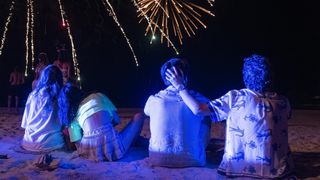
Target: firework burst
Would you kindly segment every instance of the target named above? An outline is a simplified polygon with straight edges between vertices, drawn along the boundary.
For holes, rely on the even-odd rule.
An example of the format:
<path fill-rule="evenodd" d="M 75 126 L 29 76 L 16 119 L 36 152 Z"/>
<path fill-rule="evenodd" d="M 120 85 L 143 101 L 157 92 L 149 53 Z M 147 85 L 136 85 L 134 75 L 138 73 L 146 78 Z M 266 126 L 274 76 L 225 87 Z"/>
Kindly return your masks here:
<path fill-rule="evenodd" d="M 182 40 L 185 35 L 189 37 L 195 35 L 195 31 L 201 26 L 206 29 L 206 26 L 202 20 L 202 14 L 204 13 L 209 15 L 214 16 L 210 11 L 201 6 L 191 2 L 187 0 L 135 0 L 135 6 L 137 7 L 138 17 L 140 18 L 140 22 L 144 19 L 148 20 L 148 25 L 146 29 L 146 35 L 150 33 L 154 36 L 155 31 L 159 31 L 161 35 L 161 43 L 166 39 L 168 43 L 168 47 L 173 45 L 169 42 L 171 35 L 178 38 L 180 44 L 182 44 Z M 208 0 L 208 2 L 212 3 L 212 0 Z"/>

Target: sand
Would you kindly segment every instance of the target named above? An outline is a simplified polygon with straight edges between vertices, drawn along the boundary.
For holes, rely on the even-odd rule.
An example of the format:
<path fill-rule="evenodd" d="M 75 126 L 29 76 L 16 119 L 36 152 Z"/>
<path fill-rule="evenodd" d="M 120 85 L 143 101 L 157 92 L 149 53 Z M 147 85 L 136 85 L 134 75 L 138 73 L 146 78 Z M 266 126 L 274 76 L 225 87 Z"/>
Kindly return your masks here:
<path fill-rule="evenodd" d="M 217 168 L 220 162 L 223 150 L 224 128 L 224 123 L 218 123 L 212 124 L 211 141 L 207 149 L 207 165 L 203 167 L 177 168 L 150 167 L 148 163 L 148 153 L 147 148 L 150 135 L 149 126 L 149 121 L 146 119 L 139 141 L 131 148 L 124 158 L 116 162 L 102 162 L 96 163 L 76 156 L 76 153 L 61 151 L 55 151 L 50 153 L 52 159 L 50 166 L 39 168 L 36 164 L 43 155 L 37 154 L 27 154 L 18 147 L 24 132 L 20 126 L 22 113 L 8 113 L 5 108 L 0 108 L 0 179 L 226 179 L 225 177 L 217 174 Z M 320 110 L 294 110 L 292 118 L 289 124 L 289 141 L 293 154 L 295 166 L 295 175 L 300 179 L 320 179 Z M 121 124 L 116 127 L 121 130 L 126 124 L 132 115 L 140 109 L 119 109 L 119 114 L 122 120 Z"/>

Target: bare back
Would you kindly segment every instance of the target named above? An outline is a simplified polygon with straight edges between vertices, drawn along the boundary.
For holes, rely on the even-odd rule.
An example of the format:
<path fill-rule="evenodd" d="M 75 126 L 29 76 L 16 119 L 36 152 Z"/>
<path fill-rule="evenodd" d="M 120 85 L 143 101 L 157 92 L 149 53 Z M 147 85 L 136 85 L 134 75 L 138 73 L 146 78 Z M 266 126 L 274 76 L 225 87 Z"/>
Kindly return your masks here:
<path fill-rule="evenodd" d="M 9 82 L 11 86 L 20 85 L 24 84 L 24 78 L 23 73 L 16 71 L 15 71 L 10 74 L 10 78 Z"/>

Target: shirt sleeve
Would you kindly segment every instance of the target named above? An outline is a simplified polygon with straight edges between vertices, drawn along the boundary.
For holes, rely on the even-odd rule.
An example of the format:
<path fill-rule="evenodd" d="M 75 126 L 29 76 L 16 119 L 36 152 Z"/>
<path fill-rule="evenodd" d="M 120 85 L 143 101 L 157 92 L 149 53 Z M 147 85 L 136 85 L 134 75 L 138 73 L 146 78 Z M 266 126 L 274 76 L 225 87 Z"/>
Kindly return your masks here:
<path fill-rule="evenodd" d="M 70 125 L 68 129 L 69 137 L 70 135 L 70 140 L 71 142 L 75 142 L 81 140 L 82 136 L 82 130 L 80 126 L 78 121 L 73 121 Z"/>
<path fill-rule="evenodd" d="M 211 111 L 210 116 L 212 121 L 222 121 L 227 119 L 236 95 L 235 91 L 230 91 L 218 99 L 213 100 L 208 103 L 209 110 Z"/>
<path fill-rule="evenodd" d="M 147 101 L 144 108 L 144 113 L 148 116 L 150 116 L 150 106 L 152 105 L 150 105 L 152 101 L 153 97 L 151 96 L 150 96 Z"/>

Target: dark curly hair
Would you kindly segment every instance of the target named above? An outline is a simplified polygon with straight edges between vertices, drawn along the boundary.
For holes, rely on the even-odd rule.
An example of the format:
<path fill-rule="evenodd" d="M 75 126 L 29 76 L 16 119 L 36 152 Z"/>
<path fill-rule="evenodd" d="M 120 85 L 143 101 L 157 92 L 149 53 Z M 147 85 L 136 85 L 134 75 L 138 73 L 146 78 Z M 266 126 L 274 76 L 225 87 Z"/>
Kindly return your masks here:
<path fill-rule="evenodd" d="M 85 97 L 85 93 L 80 89 L 72 84 L 72 83 L 69 82 L 61 89 L 58 101 L 60 109 L 58 114 L 61 122 L 62 122 L 63 125 L 70 125 L 70 124 L 75 117 L 78 109 L 78 107 L 81 102 L 84 98 Z"/>
<path fill-rule="evenodd" d="M 39 93 L 40 90 L 44 88 L 45 88 L 45 92 L 52 100 L 56 100 L 58 96 L 63 85 L 62 73 L 59 68 L 53 65 L 48 65 L 42 72 L 36 88 L 35 89 L 35 94 Z"/>
<path fill-rule="evenodd" d="M 243 79 L 244 83 L 247 88 L 261 93 L 266 91 L 269 87 L 270 89 L 272 79 L 270 65 L 269 60 L 265 57 L 264 57 L 260 55 L 254 54 L 244 59 L 243 69 L 242 74 L 243 72 Z"/>
<path fill-rule="evenodd" d="M 162 79 L 165 85 L 168 86 L 172 84 L 166 79 L 166 77 L 165 73 L 167 69 L 172 69 L 170 68 L 175 67 L 181 70 L 182 70 L 183 73 L 185 78 L 185 83 L 187 83 L 187 78 L 189 74 L 189 64 L 186 59 L 180 58 L 172 58 L 170 59 L 162 65 L 160 72 Z"/>

